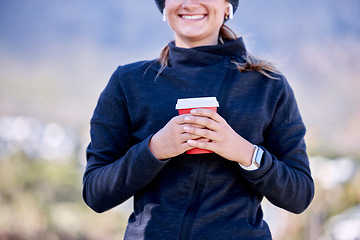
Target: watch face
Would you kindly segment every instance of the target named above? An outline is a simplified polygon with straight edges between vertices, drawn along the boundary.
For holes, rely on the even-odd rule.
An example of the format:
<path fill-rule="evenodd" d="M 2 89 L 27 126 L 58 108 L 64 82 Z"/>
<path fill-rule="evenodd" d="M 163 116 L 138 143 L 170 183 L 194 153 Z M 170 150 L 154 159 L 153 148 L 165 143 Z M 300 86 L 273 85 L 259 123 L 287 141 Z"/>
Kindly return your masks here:
<path fill-rule="evenodd" d="M 255 161 L 253 163 L 257 165 L 258 168 L 262 167 L 261 166 L 262 157 L 264 152 L 263 149 L 262 149 L 258 147 L 257 148 L 257 149 L 255 157 Z"/>
<path fill-rule="evenodd" d="M 240 166 L 244 169 L 248 171 L 256 170 L 260 168 L 261 166 L 262 157 L 264 152 L 263 149 L 259 148 L 258 146 L 254 145 L 255 147 L 252 159 L 252 163 L 251 165 L 247 167 L 242 165 L 239 163 Z"/>

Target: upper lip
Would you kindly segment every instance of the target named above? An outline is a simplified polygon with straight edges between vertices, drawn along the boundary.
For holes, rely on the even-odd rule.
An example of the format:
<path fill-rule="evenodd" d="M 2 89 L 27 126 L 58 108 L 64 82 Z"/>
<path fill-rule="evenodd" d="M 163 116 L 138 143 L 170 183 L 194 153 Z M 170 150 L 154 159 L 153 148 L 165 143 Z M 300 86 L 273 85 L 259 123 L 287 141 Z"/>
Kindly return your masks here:
<path fill-rule="evenodd" d="M 180 13 L 177 15 L 181 16 L 186 15 L 190 16 L 197 15 L 207 15 L 204 13 Z"/>

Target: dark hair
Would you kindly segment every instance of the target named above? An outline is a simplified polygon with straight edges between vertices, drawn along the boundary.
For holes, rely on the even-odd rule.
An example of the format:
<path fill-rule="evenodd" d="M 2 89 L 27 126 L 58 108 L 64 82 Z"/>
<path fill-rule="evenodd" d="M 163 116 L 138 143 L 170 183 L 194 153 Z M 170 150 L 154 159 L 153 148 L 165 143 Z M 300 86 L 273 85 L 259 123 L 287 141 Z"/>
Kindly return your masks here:
<path fill-rule="evenodd" d="M 279 74 L 279 72 L 269 61 L 254 57 L 254 56 L 248 53 L 243 57 L 245 62 L 239 62 L 233 61 L 237 68 L 240 72 L 257 71 L 268 77 L 273 78 L 269 73 L 274 73 Z M 219 41 L 222 42 L 228 40 L 233 40 L 237 39 L 236 33 L 230 28 L 224 24 L 220 27 L 219 37 Z M 159 73 L 161 73 L 168 64 L 169 50 L 168 44 L 162 51 L 158 60 L 161 66 Z"/>

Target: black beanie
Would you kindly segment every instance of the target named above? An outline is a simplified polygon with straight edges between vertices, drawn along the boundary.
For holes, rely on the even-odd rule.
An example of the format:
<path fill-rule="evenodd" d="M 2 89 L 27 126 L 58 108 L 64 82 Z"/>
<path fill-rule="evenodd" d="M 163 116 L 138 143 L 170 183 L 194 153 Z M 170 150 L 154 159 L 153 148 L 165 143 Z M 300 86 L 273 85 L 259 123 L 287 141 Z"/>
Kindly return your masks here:
<path fill-rule="evenodd" d="M 155 0 L 157 6 L 161 13 L 162 13 L 165 6 L 165 0 Z M 233 6 L 234 14 L 238 6 L 238 0 L 226 0 L 233 5 Z"/>

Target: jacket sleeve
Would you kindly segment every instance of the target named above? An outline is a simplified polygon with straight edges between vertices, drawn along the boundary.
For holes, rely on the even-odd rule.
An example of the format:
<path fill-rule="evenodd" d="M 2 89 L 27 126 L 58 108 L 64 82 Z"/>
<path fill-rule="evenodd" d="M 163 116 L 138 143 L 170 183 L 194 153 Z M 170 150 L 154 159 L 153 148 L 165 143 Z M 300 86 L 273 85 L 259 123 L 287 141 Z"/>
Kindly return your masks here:
<path fill-rule="evenodd" d="M 111 78 L 108 84 L 100 96 L 91 121 L 91 141 L 87 149 L 87 164 L 83 179 L 83 197 L 85 202 L 96 212 L 103 212 L 112 208 L 127 200 L 153 180 L 158 173 L 168 161 L 161 161 L 154 157 L 150 151 L 148 146 L 151 136 L 139 143 L 132 143 L 131 134 L 131 125 L 126 106 L 126 101 L 118 80 L 118 69 Z"/>
<path fill-rule="evenodd" d="M 241 170 L 243 175 L 253 187 L 257 191 L 275 205 L 291 212 L 296 213 L 300 213 L 304 211 L 312 201 L 314 194 L 314 183 L 311 174 L 304 138 L 306 130 L 299 112 L 297 104 L 292 90 L 285 78 L 282 79 L 283 87 L 281 93 L 276 100 L 276 108 L 271 123 L 263 133 L 265 141 L 261 146 L 264 151 L 261 168 L 254 171 Z"/>

